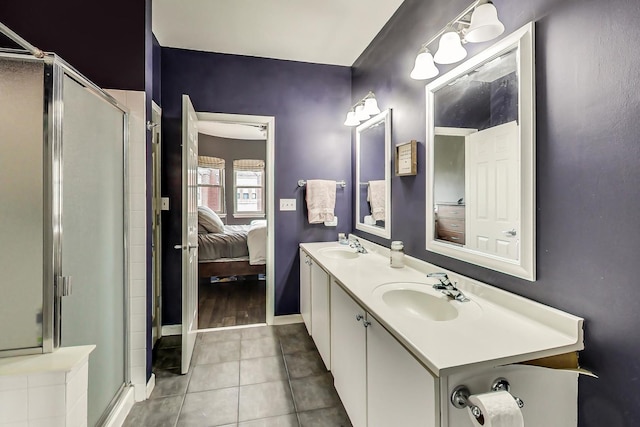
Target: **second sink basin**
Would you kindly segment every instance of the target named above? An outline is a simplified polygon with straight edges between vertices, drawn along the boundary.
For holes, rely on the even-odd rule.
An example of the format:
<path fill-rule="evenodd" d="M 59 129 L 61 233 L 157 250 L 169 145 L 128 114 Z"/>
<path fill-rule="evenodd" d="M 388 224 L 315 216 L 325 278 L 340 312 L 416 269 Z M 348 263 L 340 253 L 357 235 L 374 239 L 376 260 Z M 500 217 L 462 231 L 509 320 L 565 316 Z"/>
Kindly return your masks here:
<path fill-rule="evenodd" d="M 324 256 L 335 259 L 356 259 L 359 255 L 355 250 L 349 247 L 329 247 L 318 250 Z"/>
<path fill-rule="evenodd" d="M 390 289 L 382 294 L 382 299 L 389 307 L 406 312 L 408 314 L 428 320 L 437 321 L 446 321 L 455 319 L 458 315 L 458 311 L 451 303 L 448 299 L 434 296 L 420 291 L 409 289 Z"/>

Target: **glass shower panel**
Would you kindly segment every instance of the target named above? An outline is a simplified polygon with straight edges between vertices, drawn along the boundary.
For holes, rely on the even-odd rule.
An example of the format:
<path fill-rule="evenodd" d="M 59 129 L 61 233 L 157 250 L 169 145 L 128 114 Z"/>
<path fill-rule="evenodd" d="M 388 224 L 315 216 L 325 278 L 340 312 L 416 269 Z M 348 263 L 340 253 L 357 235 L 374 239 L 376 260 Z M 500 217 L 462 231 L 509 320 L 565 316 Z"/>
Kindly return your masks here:
<path fill-rule="evenodd" d="M 17 350 L 41 347 L 43 334 L 42 323 L 43 293 L 44 217 L 43 127 L 44 64 L 38 61 L 8 58 L 0 58 L 0 243 L 0 273 L 0 351 Z"/>
<path fill-rule="evenodd" d="M 72 294 L 62 298 L 62 317 L 61 346 L 95 344 L 96 348 L 91 355 L 89 363 L 88 425 L 96 425 L 126 380 L 124 304 L 125 297 L 124 200 L 124 114 L 66 75 L 63 82 L 62 185 L 62 275 L 71 276 Z"/>

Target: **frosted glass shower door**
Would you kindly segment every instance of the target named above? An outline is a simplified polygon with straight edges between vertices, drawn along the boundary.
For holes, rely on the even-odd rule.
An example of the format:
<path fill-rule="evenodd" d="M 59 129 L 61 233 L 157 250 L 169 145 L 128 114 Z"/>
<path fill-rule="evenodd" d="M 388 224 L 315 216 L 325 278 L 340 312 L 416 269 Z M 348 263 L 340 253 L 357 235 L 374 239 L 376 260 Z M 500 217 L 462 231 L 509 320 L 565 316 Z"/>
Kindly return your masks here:
<path fill-rule="evenodd" d="M 0 282 L 0 353 L 28 349 L 38 352 L 43 343 L 42 311 L 43 307 L 43 258 L 45 250 L 43 244 L 45 207 L 43 203 L 43 134 L 41 126 L 43 111 L 43 93 L 44 65 L 35 61 L 6 58 L 1 58 L 0 63 L 0 242 L 0 271 L 2 275 Z"/>
<path fill-rule="evenodd" d="M 62 298 L 61 343 L 62 347 L 95 343 L 96 348 L 89 358 L 88 425 L 96 425 L 126 382 L 125 293 L 124 150 L 124 113 L 66 75 L 63 84 L 62 162 L 62 275 L 71 277 L 72 294 Z"/>

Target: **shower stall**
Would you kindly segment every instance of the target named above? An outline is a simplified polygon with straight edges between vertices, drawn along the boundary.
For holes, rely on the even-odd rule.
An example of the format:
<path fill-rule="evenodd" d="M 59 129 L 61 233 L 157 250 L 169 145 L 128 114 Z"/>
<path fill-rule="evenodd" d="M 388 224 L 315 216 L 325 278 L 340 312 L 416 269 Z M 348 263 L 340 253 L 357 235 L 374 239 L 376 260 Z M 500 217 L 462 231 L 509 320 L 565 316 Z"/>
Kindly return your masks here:
<path fill-rule="evenodd" d="M 128 112 L 124 107 L 54 54 L 35 56 L 25 51 L 4 49 L 0 53 L 0 243 L 0 358 L 52 352 L 59 347 L 92 344 L 96 346 L 89 359 L 88 425 L 102 424 L 130 381 L 128 357 L 128 290 L 127 251 L 128 208 L 127 176 Z"/>

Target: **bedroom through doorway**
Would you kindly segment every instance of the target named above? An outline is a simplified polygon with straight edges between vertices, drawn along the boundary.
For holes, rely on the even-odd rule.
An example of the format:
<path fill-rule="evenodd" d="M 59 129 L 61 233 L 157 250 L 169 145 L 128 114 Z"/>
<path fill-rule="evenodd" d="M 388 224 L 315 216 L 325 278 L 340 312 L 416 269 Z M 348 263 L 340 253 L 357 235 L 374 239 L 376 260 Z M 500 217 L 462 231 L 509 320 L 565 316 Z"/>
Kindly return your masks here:
<path fill-rule="evenodd" d="M 273 248 L 270 217 L 273 211 L 272 171 L 273 159 L 273 117 L 207 113 L 198 113 L 198 296 L 198 330 L 271 323 L 273 318 L 272 267 L 270 254 Z"/>

